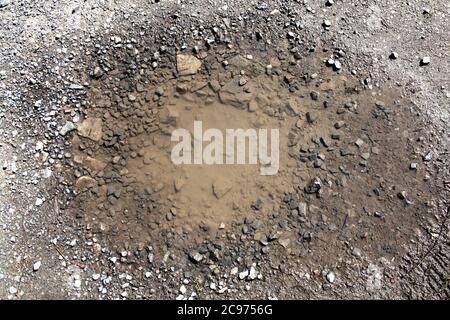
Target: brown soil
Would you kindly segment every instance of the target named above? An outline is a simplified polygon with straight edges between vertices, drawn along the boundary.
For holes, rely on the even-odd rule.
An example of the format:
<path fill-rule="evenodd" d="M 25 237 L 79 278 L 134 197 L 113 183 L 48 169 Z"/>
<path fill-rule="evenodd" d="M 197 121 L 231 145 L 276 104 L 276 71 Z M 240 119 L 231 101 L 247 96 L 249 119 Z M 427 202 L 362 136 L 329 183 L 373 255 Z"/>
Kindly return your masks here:
<path fill-rule="evenodd" d="M 447 299 L 450 295 L 448 263 L 450 258 L 448 194 L 450 190 L 448 56 L 448 3 L 444 1 L 285 1 L 210 1 L 66 1 L 1 1 L 2 45 L 0 49 L 0 228 L 0 299 L 319 299 Z M 191 129 L 194 119 L 203 119 L 205 127 L 234 128 L 272 127 L 281 129 L 281 166 L 277 176 L 260 176 L 258 165 L 225 166 L 173 165 L 169 158 L 169 135 L 175 127 Z"/>
<path fill-rule="evenodd" d="M 113 71 L 110 77 L 97 81 L 90 94 L 86 118 L 102 119 L 102 139 L 98 142 L 74 135 L 73 152 L 80 161 L 75 166 L 76 177 L 91 176 L 99 186 L 80 192 L 73 207 L 75 212 L 84 219 L 89 234 L 104 237 L 118 250 L 141 248 L 168 240 L 160 235 L 176 233 L 184 241 L 176 242 L 176 247 L 187 250 L 207 239 L 224 239 L 242 229 L 242 222 L 258 220 L 258 225 L 245 236 L 261 242 L 278 240 L 289 252 L 301 252 L 306 248 L 317 253 L 309 258 L 320 265 L 331 263 L 343 249 L 342 243 L 360 248 L 375 259 L 381 254 L 393 259 L 402 252 L 404 246 L 414 235 L 414 229 L 430 195 L 423 170 L 410 170 L 409 163 L 419 160 L 413 145 L 420 135 L 415 125 L 415 116 L 397 90 L 379 89 L 366 90 L 349 75 L 335 73 L 319 60 L 307 61 L 308 67 L 321 75 L 317 78 L 309 76 L 294 93 L 289 91 L 290 78 L 283 74 L 281 62 L 275 57 L 249 60 L 242 56 L 234 56 L 226 68 L 209 56 L 202 62 L 210 66 L 210 73 L 172 78 L 168 71 L 164 80 L 157 83 L 142 78 L 133 90 L 125 89 L 129 83 L 122 79 L 117 86 L 111 84 L 119 80 L 118 71 Z M 202 120 L 205 128 L 280 128 L 280 172 L 275 176 L 260 176 L 259 165 L 174 165 L 170 159 L 171 142 L 170 133 L 176 128 L 192 129 L 194 120 Z M 225 194 L 217 196 L 214 191 L 214 183 L 228 186 Z M 257 109 L 249 111 L 249 101 L 256 101 Z M 288 224 L 275 225 L 282 217 L 287 218 Z M 266 72 L 265 67 L 270 63 L 276 67 Z M 231 97 L 220 96 L 222 92 L 232 92 Z M 398 193 L 409 190 L 404 200 Z M 240 79 L 248 82 L 239 86 Z M 311 99 L 316 92 L 319 98 Z"/>

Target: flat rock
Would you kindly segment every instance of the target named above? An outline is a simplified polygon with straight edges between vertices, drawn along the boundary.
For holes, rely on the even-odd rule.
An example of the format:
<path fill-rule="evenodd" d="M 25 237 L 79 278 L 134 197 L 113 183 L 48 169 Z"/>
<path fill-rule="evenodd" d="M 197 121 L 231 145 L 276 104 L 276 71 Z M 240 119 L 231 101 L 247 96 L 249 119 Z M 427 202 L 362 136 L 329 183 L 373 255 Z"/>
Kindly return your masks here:
<path fill-rule="evenodd" d="M 200 68 L 202 64 L 200 60 L 194 56 L 190 55 L 179 54 L 178 56 L 177 54 L 177 70 L 179 75 L 183 76 L 196 74 Z"/>
<path fill-rule="evenodd" d="M 238 108 L 243 109 L 247 107 L 253 96 L 252 94 L 244 91 L 238 84 L 233 81 L 231 81 L 222 88 L 219 92 L 219 98 L 222 103 L 226 105 L 230 105 Z"/>
<path fill-rule="evenodd" d="M 362 139 L 358 138 L 355 142 L 356 145 L 360 148 L 364 145 L 364 141 Z"/>
<path fill-rule="evenodd" d="M 106 163 L 100 160 L 88 156 L 83 160 L 83 164 L 90 169 L 94 171 L 101 171 L 105 169 L 107 165 Z"/>
<path fill-rule="evenodd" d="M 225 195 L 232 189 L 232 185 L 230 181 L 223 179 L 219 179 L 215 181 L 214 182 L 212 186 L 213 192 L 213 193 L 217 199 L 219 199 L 223 197 Z"/>
<path fill-rule="evenodd" d="M 254 112 L 258 110 L 259 109 L 258 104 L 254 99 L 250 101 L 248 107 L 248 111 L 250 112 Z"/>
<path fill-rule="evenodd" d="M 248 60 L 252 60 L 250 59 L 248 59 L 241 55 L 236 55 L 234 56 L 228 60 L 229 64 L 229 65 L 234 66 L 240 69 L 243 69 L 249 66 L 251 62 Z"/>
<path fill-rule="evenodd" d="M 89 118 L 85 120 L 78 126 L 78 133 L 80 136 L 88 138 L 94 141 L 100 141 L 102 137 L 102 120 L 98 118 Z"/>
<path fill-rule="evenodd" d="M 283 247 L 286 248 L 288 247 L 290 243 L 290 239 L 288 238 L 281 238 L 283 239 L 278 239 L 279 244 Z"/>

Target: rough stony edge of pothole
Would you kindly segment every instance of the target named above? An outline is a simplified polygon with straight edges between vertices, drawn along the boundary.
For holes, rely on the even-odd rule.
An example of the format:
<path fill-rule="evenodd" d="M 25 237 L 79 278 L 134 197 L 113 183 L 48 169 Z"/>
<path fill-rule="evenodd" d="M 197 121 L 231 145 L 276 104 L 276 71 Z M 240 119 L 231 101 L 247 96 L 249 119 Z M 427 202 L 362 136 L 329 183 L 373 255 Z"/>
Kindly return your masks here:
<path fill-rule="evenodd" d="M 42 77 L 36 77 L 33 75 L 36 81 L 37 86 L 45 84 L 47 80 L 50 83 L 48 88 L 37 88 L 34 96 L 28 92 L 23 92 L 21 99 L 24 103 L 19 109 L 24 111 L 23 116 L 34 121 L 25 121 L 25 125 L 31 128 L 35 129 L 35 119 L 41 118 L 43 110 L 35 110 L 33 107 L 31 102 L 37 98 L 41 99 L 43 91 L 46 90 L 50 95 L 43 98 L 42 104 L 44 107 L 51 106 L 56 110 L 60 110 L 61 106 L 60 101 L 61 97 L 68 96 L 70 101 L 70 94 L 67 93 L 67 83 L 60 79 L 52 78 L 52 74 L 41 74 Z M 39 61 L 36 66 L 36 72 L 40 72 L 39 68 L 47 69 L 51 66 L 57 65 L 59 61 L 57 57 L 53 58 L 56 47 L 50 47 L 40 52 L 36 53 L 41 56 L 44 55 L 48 57 L 49 61 Z M 81 68 L 73 73 L 73 79 L 81 79 L 76 76 L 86 76 L 92 69 L 91 60 L 81 58 L 74 63 L 73 64 Z M 77 234 L 80 238 L 80 242 L 82 239 L 82 234 L 80 235 L 76 226 L 72 226 L 68 221 L 60 221 L 59 224 L 65 228 L 65 232 L 68 237 L 67 239 L 63 239 L 62 242 L 67 241 L 67 242 L 73 240 L 73 235 Z M 175 34 L 166 34 L 167 29 L 163 26 L 156 26 L 159 20 L 155 20 L 155 27 L 159 27 L 159 33 L 164 35 L 172 40 L 172 43 L 166 44 L 170 46 L 178 40 L 178 43 L 182 43 L 182 37 L 180 38 Z M 428 131 L 435 130 L 434 136 L 439 137 L 446 138 L 446 132 L 439 129 L 439 128 L 431 125 Z M 274 29 L 276 34 L 272 42 L 274 46 L 277 42 L 277 41 L 284 38 L 285 29 L 281 28 L 280 32 L 277 32 L 277 28 Z M 123 25 L 117 24 L 117 27 L 122 27 L 126 37 L 131 37 L 132 32 L 129 33 L 125 31 L 129 26 L 130 20 L 124 20 Z M 264 26 L 266 31 L 270 29 L 269 27 L 262 24 L 264 19 L 262 14 L 256 18 L 263 20 L 258 22 L 255 21 L 255 25 L 257 25 L 260 30 Z M 448 144 L 444 139 L 441 146 L 433 144 L 435 146 L 437 155 L 443 149 L 447 148 Z M 203 24 L 208 25 L 214 25 L 215 17 L 204 20 Z M 49 186 L 43 190 L 48 191 L 50 197 L 55 189 L 51 186 Z M 21 85 L 25 88 L 29 83 L 29 79 L 25 78 L 20 80 L 24 81 Z M 95 297 L 96 293 L 89 293 L 83 293 L 82 297 Z M 65 141 L 61 140 L 55 145 L 66 148 Z M 445 163 L 443 167 L 437 166 L 436 171 L 442 173 L 445 169 Z M 413 288 L 413 291 L 421 291 L 421 283 Z M 251 30 L 248 34 L 253 34 L 253 28 L 246 27 L 245 31 Z M 145 27 L 149 29 L 153 26 L 146 23 Z M 444 233 L 444 237 L 443 242 L 445 242 L 445 238 L 448 238 L 448 234 Z M 156 45 L 159 42 L 156 38 L 153 43 Z M 78 49 L 74 45 L 73 49 L 76 53 Z M 108 36 L 106 36 L 105 43 L 108 43 Z M 47 129 L 43 126 L 42 127 L 44 133 Z M 139 39 L 139 34 L 137 34 L 135 39 Z M 52 205 L 49 205 L 48 210 L 51 210 Z M 184 24 L 189 25 L 188 19 Z M 370 73 L 370 69 L 368 68 L 366 73 Z M 423 240 L 428 244 L 430 240 Z M 137 25 L 141 24 L 138 20 Z M 28 138 L 28 135 L 23 135 L 27 138 Z M 53 128 L 50 132 L 54 132 Z M 58 176 L 57 174 L 56 180 L 58 180 Z M 79 253 L 83 253 L 81 249 Z M 168 296 L 160 296 L 163 298 Z M 188 40 L 183 40 L 188 43 Z M 358 55 L 354 58 L 357 59 Z M 62 118 L 59 123 L 61 124 Z M 111 34 L 115 34 L 113 31 Z M 65 79 L 71 79 L 69 77 Z M 64 217 L 65 220 L 68 217 Z"/>

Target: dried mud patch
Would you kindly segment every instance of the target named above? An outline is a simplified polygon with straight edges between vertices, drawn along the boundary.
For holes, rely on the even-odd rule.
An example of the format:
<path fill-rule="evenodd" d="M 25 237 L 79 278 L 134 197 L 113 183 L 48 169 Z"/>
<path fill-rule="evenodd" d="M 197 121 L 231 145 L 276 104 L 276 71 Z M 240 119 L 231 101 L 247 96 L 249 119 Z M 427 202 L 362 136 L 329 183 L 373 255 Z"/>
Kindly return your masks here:
<path fill-rule="evenodd" d="M 79 129 L 71 131 L 71 157 L 65 169 L 67 181 L 74 186 L 69 211 L 82 222 L 88 243 L 100 254 L 96 241 L 104 242 L 126 262 L 132 261 L 153 268 L 164 266 L 169 257 L 181 264 L 193 263 L 212 269 L 237 266 L 239 270 L 258 265 L 258 277 L 263 277 L 263 269 L 286 271 L 286 266 L 301 265 L 311 269 L 340 269 L 342 280 L 350 272 L 353 259 L 383 260 L 395 264 L 418 232 L 419 220 L 426 216 L 435 192 L 430 185 L 419 147 L 425 143 L 421 137 L 420 123 L 413 106 L 395 89 L 368 89 L 351 75 L 332 71 L 316 53 L 294 63 L 276 51 L 262 56 L 224 51 L 178 57 L 165 52 L 161 69 L 155 71 L 145 62 L 131 67 L 119 64 L 113 68 L 95 67 L 91 76 L 95 78 L 89 88 L 83 114 L 77 118 Z M 260 176 L 258 165 L 229 166 L 225 165 L 174 165 L 170 158 L 172 130 L 180 127 L 191 130 L 195 120 L 201 120 L 206 128 L 276 128 L 280 130 L 280 169 L 276 176 Z M 324 277 L 319 272 L 312 277 Z M 243 277 L 257 277 L 254 273 Z"/>

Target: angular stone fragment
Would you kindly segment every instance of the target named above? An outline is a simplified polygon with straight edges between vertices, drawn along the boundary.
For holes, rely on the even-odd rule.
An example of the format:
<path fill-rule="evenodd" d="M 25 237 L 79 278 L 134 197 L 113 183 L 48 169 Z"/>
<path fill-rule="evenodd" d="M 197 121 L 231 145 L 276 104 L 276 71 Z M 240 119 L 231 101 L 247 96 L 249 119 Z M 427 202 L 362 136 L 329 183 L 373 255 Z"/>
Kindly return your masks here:
<path fill-rule="evenodd" d="M 177 56 L 177 70 L 179 75 L 181 76 L 192 75 L 197 73 L 201 66 L 201 61 L 197 58 L 191 55 L 180 54 L 178 55 Z"/>
<path fill-rule="evenodd" d="M 191 261 L 195 263 L 199 263 L 202 259 L 203 261 L 203 255 L 202 255 L 197 251 L 192 251 L 189 253 L 189 257 Z"/>
<path fill-rule="evenodd" d="M 300 109 L 298 101 L 296 99 L 291 98 L 289 98 L 286 104 L 287 108 L 291 111 L 296 115 L 299 115 L 300 113 Z"/>
<path fill-rule="evenodd" d="M 78 133 L 80 136 L 88 138 L 94 141 L 100 141 L 102 137 L 102 120 L 98 118 L 89 118 L 85 120 L 78 126 Z"/>
<path fill-rule="evenodd" d="M 248 111 L 250 112 L 254 112 L 258 110 L 259 109 L 258 106 L 257 102 L 254 99 L 249 102 Z"/>
<path fill-rule="evenodd" d="M 74 123 L 70 122 L 66 122 L 66 124 L 61 128 L 60 133 L 63 136 L 67 135 L 70 132 L 76 129 L 76 125 Z"/>
<path fill-rule="evenodd" d="M 85 166 L 94 171 L 100 171 L 104 170 L 107 165 L 106 163 L 100 160 L 88 156 L 84 159 L 83 163 Z"/>
<path fill-rule="evenodd" d="M 212 186 L 213 190 L 213 194 L 214 194 L 216 198 L 220 199 L 221 198 L 225 195 L 231 190 L 232 186 L 231 182 L 227 180 L 223 179 L 219 179 L 215 181 L 214 182 Z"/>
<path fill-rule="evenodd" d="M 185 184 L 186 183 L 184 179 L 179 178 L 174 180 L 174 187 L 176 192 L 180 192 L 183 187 Z"/>

